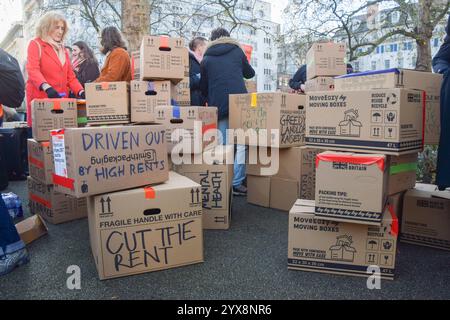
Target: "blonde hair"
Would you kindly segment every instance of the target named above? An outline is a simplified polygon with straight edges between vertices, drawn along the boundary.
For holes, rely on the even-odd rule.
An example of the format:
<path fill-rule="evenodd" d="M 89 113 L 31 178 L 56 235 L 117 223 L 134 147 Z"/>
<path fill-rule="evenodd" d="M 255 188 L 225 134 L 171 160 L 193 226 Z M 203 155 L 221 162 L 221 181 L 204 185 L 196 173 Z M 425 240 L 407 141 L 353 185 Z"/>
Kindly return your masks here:
<path fill-rule="evenodd" d="M 41 18 L 37 26 L 36 33 L 37 38 L 46 39 L 49 35 L 53 26 L 58 22 L 62 21 L 64 25 L 63 41 L 68 32 L 68 25 L 66 20 L 64 16 L 56 12 L 48 12 Z"/>

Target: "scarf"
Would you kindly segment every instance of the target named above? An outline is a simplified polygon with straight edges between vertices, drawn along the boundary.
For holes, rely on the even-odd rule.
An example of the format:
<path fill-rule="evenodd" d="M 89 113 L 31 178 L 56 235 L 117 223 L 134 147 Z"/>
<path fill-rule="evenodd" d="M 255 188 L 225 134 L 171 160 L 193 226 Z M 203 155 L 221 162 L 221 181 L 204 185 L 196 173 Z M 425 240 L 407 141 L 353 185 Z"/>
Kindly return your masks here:
<path fill-rule="evenodd" d="M 77 58 L 72 61 L 72 66 L 74 70 L 74 71 L 78 73 L 82 64 L 87 60 L 85 59 L 83 59 Z"/>
<path fill-rule="evenodd" d="M 60 61 L 62 66 L 64 66 L 66 62 L 66 50 L 63 43 L 61 42 L 57 42 L 52 39 L 49 36 L 45 41 L 49 44 L 51 45 Z"/>

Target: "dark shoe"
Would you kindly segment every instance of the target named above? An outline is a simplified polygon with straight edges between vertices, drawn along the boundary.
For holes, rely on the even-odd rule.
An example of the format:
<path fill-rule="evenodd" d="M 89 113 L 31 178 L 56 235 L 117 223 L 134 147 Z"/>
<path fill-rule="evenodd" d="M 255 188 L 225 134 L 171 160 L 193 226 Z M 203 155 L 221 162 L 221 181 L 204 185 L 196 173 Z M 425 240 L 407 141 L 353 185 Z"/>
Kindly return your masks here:
<path fill-rule="evenodd" d="M 4 275 L 12 271 L 17 267 L 27 264 L 29 261 L 29 256 L 27 251 L 25 248 L 10 254 L 6 254 L 6 255 L 0 258 L 0 276 Z"/>
<path fill-rule="evenodd" d="M 444 191 L 448 188 L 445 186 L 438 186 L 438 190 L 440 191 Z"/>
<path fill-rule="evenodd" d="M 246 196 L 247 194 L 247 188 L 243 185 L 241 185 L 237 187 L 233 187 L 233 195 L 238 196 Z"/>

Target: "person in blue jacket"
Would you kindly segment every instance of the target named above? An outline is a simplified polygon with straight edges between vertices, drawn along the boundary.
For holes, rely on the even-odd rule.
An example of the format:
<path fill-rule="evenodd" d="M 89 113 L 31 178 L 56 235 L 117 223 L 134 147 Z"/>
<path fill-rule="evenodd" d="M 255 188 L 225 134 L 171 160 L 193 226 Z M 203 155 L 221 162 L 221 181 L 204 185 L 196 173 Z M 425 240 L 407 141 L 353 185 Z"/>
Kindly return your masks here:
<path fill-rule="evenodd" d="M 200 85 L 201 73 L 200 65 L 204 55 L 206 48 L 207 44 L 207 40 L 202 37 L 195 37 L 189 44 L 189 68 L 190 86 L 191 106 L 206 106 L 206 99 L 203 95 L 200 89 Z"/>
<path fill-rule="evenodd" d="M 432 63 L 434 72 L 442 74 L 444 75 L 441 91 L 440 114 L 441 131 L 440 136 L 440 140 L 438 152 L 436 183 L 440 191 L 450 187 L 450 16 L 449 16 L 446 28 L 446 36 L 443 43 L 440 48 L 440 49 L 433 59 Z"/>
<path fill-rule="evenodd" d="M 244 78 L 249 79 L 255 77 L 255 71 L 251 66 L 243 50 L 238 42 L 230 37 L 230 33 L 226 30 L 222 28 L 218 28 L 212 31 L 209 43 L 201 64 L 201 75 L 200 86 L 202 93 L 207 99 L 208 106 L 218 106 L 218 128 L 222 134 L 223 139 L 222 143 L 234 144 L 232 141 L 225 141 L 226 136 L 226 131 L 229 127 L 229 94 L 243 94 L 248 93 L 245 85 Z M 247 194 L 247 189 L 243 184 L 246 176 L 245 169 L 245 158 L 246 148 L 242 145 L 237 145 L 236 150 L 236 155 L 234 167 L 233 194 L 242 196 Z"/>
<path fill-rule="evenodd" d="M 306 65 L 302 65 L 297 71 L 294 75 L 289 81 L 289 87 L 294 90 L 304 92 L 305 86 L 305 84 L 307 80 L 307 67 Z"/>

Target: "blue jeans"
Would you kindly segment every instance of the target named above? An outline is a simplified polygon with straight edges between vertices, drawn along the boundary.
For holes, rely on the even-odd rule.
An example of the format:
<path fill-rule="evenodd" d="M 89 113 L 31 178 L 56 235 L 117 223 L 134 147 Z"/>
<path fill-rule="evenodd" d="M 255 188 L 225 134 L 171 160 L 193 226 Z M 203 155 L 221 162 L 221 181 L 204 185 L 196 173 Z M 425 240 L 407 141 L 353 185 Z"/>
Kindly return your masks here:
<path fill-rule="evenodd" d="M 237 187 L 241 185 L 245 179 L 246 173 L 246 167 L 245 163 L 246 155 L 246 145 L 236 145 L 236 152 L 234 164 L 234 170 L 233 187 Z M 226 131 L 229 127 L 229 119 L 223 119 L 218 121 L 218 128 L 222 135 L 219 140 L 219 144 L 232 144 L 232 141 L 229 141 Z"/>
<path fill-rule="evenodd" d="M 12 219 L 1 196 L 0 197 L 0 256 L 13 253 L 26 247 L 21 239 L 16 229 Z"/>

